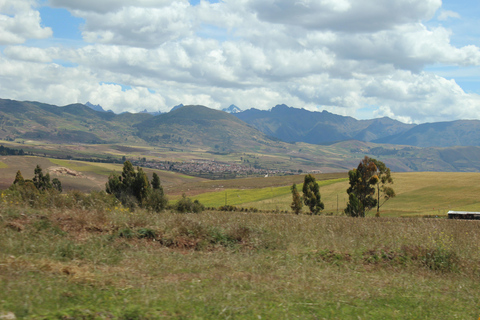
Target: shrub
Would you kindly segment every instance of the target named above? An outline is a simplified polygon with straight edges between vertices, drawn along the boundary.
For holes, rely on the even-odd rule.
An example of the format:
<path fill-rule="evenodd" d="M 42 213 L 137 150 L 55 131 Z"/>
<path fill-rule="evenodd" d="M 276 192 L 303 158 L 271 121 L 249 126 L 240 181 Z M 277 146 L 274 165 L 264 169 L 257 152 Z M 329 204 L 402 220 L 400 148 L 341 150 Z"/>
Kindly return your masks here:
<path fill-rule="evenodd" d="M 219 211 L 228 211 L 230 212 L 237 211 L 237 208 L 235 206 L 231 205 L 225 205 L 218 208 Z"/>
<path fill-rule="evenodd" d="M 190 212 L 195 213 L 199 213 L 205 210 L 205 208 L 203 204 L 202 204 L 197 200 L 193 201 L 184 194 L 182 194 L 182 198 L 178 200 L 176 204 L 174 206 L 174 210 L 180 213 L 188 213 Z"/>
<path fill-rule="evenodd" d="M 157 234 L 154 230 L 147 228 L 142 228 L 137 231 L 137 237 L 141 239 L 143 238 L 150 239 L 155 239 L 157 235 Z"/>
<path fill-rule="evenodd" d="M 157 174 L 154 174 L 152 183 L 149 182 L 145 173 L 142 169 L 143 168 L 137 167 L 137 173 L 130 161 L 125 161 L 122 173 L 120 176 L 114 173 L 110 175 L 106 184 L 105 189 L 108 194 L 113 194 L 121 203 L 132 211 L 133 211 L 138 207 L 145 208 L 157 212 L 162 211 L 166 206 L 167 201 L 160 183 L 160 180 Z"/>

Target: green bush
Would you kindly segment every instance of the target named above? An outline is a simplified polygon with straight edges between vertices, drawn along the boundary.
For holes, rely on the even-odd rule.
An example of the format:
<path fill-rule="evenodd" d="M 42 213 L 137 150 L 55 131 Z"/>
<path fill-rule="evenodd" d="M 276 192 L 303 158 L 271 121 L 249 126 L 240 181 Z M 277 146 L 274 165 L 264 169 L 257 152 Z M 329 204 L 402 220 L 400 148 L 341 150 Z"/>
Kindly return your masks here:
<path fill-rule="evenodd" d="M 180 213 L 200 213 L 204 211 L 205 209 L 204 205 L 202 204 L 197 200 L 193 201 L 184 194 L 183 194 L 181 200 L 180 198 L 174 206 L 174 210 Z"/>
<path fill-rule="evenodd" d="M 133 166 L 129 161 L 125 161 L 122 174 L 120 175 L 114 173 L 110 175 L 106 184 L 106 192 L 115 196 L 126 207 L 133 211 L 139 207 L 148 209 L 157 212 L 159 212 L 165 209 L 167 201 L 160 183 L 160 179 L 156 173 L 153 174 L 153 179 L 151 183 L 149 182 L 145 173 L 142 168 L 138 167 L 136 172 Z"/>

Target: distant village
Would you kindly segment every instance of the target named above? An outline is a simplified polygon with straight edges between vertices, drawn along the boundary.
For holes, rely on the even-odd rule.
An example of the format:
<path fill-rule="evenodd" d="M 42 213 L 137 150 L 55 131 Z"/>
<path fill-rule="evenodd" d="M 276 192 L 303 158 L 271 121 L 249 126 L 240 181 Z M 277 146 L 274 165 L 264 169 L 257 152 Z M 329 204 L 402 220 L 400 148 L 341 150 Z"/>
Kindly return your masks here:
<path fill-rule="evenodd" d="M 229 178 L 236 177 L 284 175 L 296 173 L 290 170 L 267 169 L 232 163 L 227 163 L 200 159 L 196 160 L 179 162 L 163 161 L 147 161 L 144 159 L 131 161 L 133 165 L 155 169 L 179 172 L 189 175 L 202 177 L 215 178 Z"/>

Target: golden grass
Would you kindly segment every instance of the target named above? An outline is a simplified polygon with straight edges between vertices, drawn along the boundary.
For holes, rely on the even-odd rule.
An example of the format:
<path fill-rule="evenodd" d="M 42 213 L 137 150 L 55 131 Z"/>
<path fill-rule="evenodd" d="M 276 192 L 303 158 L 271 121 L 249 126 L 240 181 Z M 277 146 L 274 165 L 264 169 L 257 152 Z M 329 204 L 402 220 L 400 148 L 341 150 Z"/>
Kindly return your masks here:
<path fill-rule="evenodd" d="M 480 180 L 480 173 L 452 173 L 417 172 L 413 173 L 393 173 L 394 182 L 393 187 L 397 195 L 383 204 L 380 209 L 381 215 L 386 216 L 421 216 L 426 215 L 445 216 L 449 210 L 459 210 L 480 211 L 480 184 L 476 183 Z M 254 207 L 264 210 L 290 210 L 291 196 L 288 190 L 289 186 L 244 190 L 219 189 L 218 191 L 192 197 L 211 205 L 225 205 L 225 192 L 227 192 L 227 203 L 247 208 Z M 324 184 L 320 180 L 320 191 L 325 207 L 324 213 L 342 214 L 348 200 L 347 189 L 349 185 L 345 178 Z M 374 215 L 377 209 L 372 209 L 369 214 Z M 237 185 L 242 183 L 236 180 Z M 249 199 L 245 194 L 251 195 Z M 218 181 L 218 185 L 223 184 Z"/>
<path fill-rule="evenodd" d="M 133 306 L 152 313 L 151 318 L 251 318 L 287 319 L 292 317 L 345 319 L 426 318 L 473 318 L 478 311 L 480 264 L 480 222 L 437 219 L 399 218 L 361 218 L 205 212 L 193 215 L 181 215 L 169 213 L 151 214 L 141 211 L 134 214 L 119 210 L 103 212 L 71 210 L 29 210 L 2 206 L 0 222 L 0 236 L 8 241 L 0 242 L 0 283 L 4 289 L 0 291 L 0 311 L 13 312 L 19 317 L 34 318 L 60 310 L 66 312 L 75 306 L 77 311 L 89 309 L 93 312 L 113 312 L 112 318 L 126 318 L 115 313 Z M 434 271 L 420 260 L 415 260 L 414 255 L 424 249 L 445 252 L 457 257 L 451 269 Z M 156 231 L 156 240 L 120 237 L 119 232 L 126 227 L 135 230 L 146 228 Z M 227 235 L 235 232 L 243 238 L 230 247 L 218 242 L 201 242 L 212 234 Z M 8 224 L 14 222 L 23 226 L 22 232 Z M 55 226 L 63 230 L 65 234 L 52 233 Z M 51 222 L 51 227 L 44 227 L 46 219 Z M 50 294 L 44 296 L 45 287 Z M 390 260 L 389 254 L 398 257 Z M 402 256 L 402 251 L 412 253 Z"/>

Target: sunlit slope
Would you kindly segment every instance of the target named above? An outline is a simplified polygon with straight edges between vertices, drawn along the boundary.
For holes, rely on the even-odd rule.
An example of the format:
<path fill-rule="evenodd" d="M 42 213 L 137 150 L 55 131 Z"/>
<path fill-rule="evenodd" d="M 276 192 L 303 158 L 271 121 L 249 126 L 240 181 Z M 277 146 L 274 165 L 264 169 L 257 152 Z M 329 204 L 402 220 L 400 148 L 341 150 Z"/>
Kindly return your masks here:
<path fill-rule="evenodd" d="M 397 196 L 387 202 L 380 208 L 381 216 L 413 216 L 434 215 L 445 216 L 448 210 L 463 210 L 480 211 L 480 186 L 478 182 L 480 178 L 480 173 L 393 173 L 394 181 L 393 187 L 396 192 Z M 238 188 L 220 188 L 220 183 L 217 191 L 197 195 L 194 198 L 205 202 L 206 205 L 214 206 L 227 204 L 245 208 L 253 207 L 265 210 L 290 210 L 291 196 L 289 189 L 290 185 L 243 190 Z M 341 214 L 345 208 L 348 197 L 346 190 L 349 184 L 347 179 L 336 178 L 319 182 L 322 199 L 325 205 L 324 213 L 335 214 Z M 369 214 L 373 216 L 376 210 L 372 209 Z M 296 186 L 301 190 L 301 185 Z"/>
<path fill-rule="evenodd" d="M 44 173 L 49 173 L 52 179 L 57 178 L 61 181 L 64 190 L 71 190 L 73 189 L 87 192 L 93 190 L 104 190 L 109 175 L 113 172 L 121 173 L 123 166 L 119 164 L 97 163 L 78 161 L 62 160 L 39 157 L 21 156 L 6 156 L 0 158 L 0 189 L 6 189 L 13 183 L 17 171 L 20 170 L 24 179 L 31 179 L 34 175 L 34 170 L 37 164 L 43 169 Z M 187 176 L 177 173 L 145 168 L 144 170 L 150 179 L 154 171 L 159 175 L 162 184 L 167 192 L 173 186 L 204 181 L 204 179 Z M 69 170 L 59 170 L 59 168 L 66 168 Z"/>
<path fill-rule="evenodd" d="M 185 106 L 171 112 L 154 117 L 135 125 L 138 130 L 139 136 L 150 143 L 163 145 L 168 144 L 174 144 L 189 147 L 199 147 L 217 151 L 221 153 L 236 151 L 271 145 L 277 147 L 281 147 L 282 145 L 230 114 L 202 106 Z"/>

